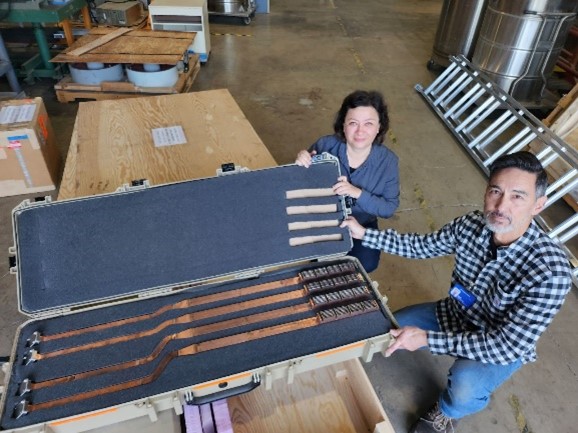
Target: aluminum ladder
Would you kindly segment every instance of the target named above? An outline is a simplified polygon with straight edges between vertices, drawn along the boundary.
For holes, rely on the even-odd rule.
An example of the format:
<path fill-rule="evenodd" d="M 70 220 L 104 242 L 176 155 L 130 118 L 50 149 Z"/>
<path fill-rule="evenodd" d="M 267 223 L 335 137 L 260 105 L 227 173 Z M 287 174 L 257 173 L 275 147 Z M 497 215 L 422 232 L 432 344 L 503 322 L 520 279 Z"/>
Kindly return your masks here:
<path fill-rule="evenodd" d="M 453 134 L 459 142 L 488 176 L 491 163 L 502 155 L 524 150 L 534 153 L 553 179 L 548 186 L 546 193 L 548 199 L 544 211 L 535 218 L 548 235 L 557 240 L 562 245 L 568 256 L 572 267 L 573 281 L 578 286 L 578 261 L 572 247 L 572 240 L 578 233 L 578 212 L 560 221 L 555 219 L 546 209 L 556 204 L 563 205 L 566 212 L 568 206 L 560 200 L 578 188 L 578 152 L 555 134 L 506 92 L 494 83 L 463 56 L 450 57 L 451 64 L 433 83 L 426 88 L 419 84 L 414 87 L 424 98 Z"/>

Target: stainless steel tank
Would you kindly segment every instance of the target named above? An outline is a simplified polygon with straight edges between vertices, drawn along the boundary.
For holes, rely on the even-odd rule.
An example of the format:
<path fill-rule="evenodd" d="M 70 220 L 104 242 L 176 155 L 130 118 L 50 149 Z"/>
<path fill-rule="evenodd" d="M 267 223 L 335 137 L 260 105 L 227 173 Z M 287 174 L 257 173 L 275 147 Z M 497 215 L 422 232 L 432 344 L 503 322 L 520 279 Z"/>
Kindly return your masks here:
<path fill-rule="evenodd" d="M 578 0 L 489 0 L 474 52 L 472 63 L 518 101 L 526 105 L 538 103 L 542 99 L 547 80 L 553 71 L 557 59 L 564 44 L 566 37 L 578 10 Z"/>
<path fill-rule="evenodd" d="M 428 65 L 429 68 L 437 66 L 445 67 L 449 66 L 449 57 L 460 54 L 471 60 L 474 50 L 475 45 L 488 0 L 444 0 L 439 20 L 431 59 Z"/>
<path fill-rule="evenodd" d="M 207 7 L 208 11 L 217 13 L 222 14 L 236 14 L 246 12 L 249 10 L 249 4 L 250 0 L 208 0 Z"/>

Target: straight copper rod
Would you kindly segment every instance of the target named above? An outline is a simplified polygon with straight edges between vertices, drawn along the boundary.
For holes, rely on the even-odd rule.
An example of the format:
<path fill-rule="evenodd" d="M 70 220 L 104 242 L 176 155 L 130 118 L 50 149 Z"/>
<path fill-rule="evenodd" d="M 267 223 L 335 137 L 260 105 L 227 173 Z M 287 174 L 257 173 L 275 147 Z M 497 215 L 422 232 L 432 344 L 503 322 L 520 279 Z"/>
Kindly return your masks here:
<path fill-rule="evenodd" d="M 337 204 L 329 204 L 325 205 L 320 205 L 298 206 L 290 206 L 286 208 L 287 213 L 288 215 L 307 214 L 315 214 L 330 213 L 337 212 L 338 208 L 337 209 Z"/>
<path fill-rule="evenodd" d="M 337 227 L 339 224 L 339 220 L 322 220 L 310 221 L 296 222 L 288 223 L 288 227 L 290 231 L 310 229 L 316 228 Z"/>
<path fill-rule="evenodd" d="M 338 241 L 344 240 L 341 234 L 326 234 L 328 235 L 306 236 L 289 238 L 289 242 L 290 246 L 300 246 L 319 242 Z"/>
<path fill-rule="evenodd" d="M 336 195 L 332 188 L 318 188 L 314 189 L 303 189 L 286 191 L 286 199 L 305 198 L 327 197 Z"/>

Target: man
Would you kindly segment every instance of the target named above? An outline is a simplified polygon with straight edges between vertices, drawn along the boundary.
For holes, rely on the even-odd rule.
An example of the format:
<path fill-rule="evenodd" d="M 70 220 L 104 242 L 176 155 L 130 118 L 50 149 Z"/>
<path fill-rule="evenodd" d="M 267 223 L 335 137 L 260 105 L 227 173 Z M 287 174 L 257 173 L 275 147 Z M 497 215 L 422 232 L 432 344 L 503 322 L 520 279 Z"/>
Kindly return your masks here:
<path fill-rule="evenodd" d="M 414 350 L 427 347 L 434 354 L 446 354 L 457 358 L 449 371 L 447 386 L 431 409 L 412 426 L 410 433 L 453 432 L 458 419 L 483 409 L 488 403 L 492 393 L 522 365 L 536 360 L 536 342 L 562 306 L 565 296 L 571 288 L 571 272 L 567 257 L 561 248 L 542 231 L 533 219 L 545 206 L 547 181 L 545 171 L 535 156 L 526 151 L 500 157 L 492 164 L 482 212 L 476 211 L 458 218 L 430 235 L 400 234 L 391 229 L 383 231 L 362 228 L 354 219 L 347 219 L 341 226 L 348 226 L 354 238 L 362 239 L 363 245 L 408 258 L 427 258 L 455 254 L 455 263 L 448 297 L 437 302 L 409 306 L 394 314 L 401 328 L 391 331 L 396 340 L 386 352 L 386 357 L 399 349 Z"/>

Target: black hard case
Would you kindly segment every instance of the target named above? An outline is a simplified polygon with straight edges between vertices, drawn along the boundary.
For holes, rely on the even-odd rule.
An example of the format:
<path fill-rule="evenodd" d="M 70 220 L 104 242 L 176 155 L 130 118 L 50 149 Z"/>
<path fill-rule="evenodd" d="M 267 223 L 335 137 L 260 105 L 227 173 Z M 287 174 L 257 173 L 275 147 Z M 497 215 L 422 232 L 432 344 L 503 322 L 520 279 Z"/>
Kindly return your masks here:
<path fill-rule="evenodd" d="M 348 230 L 337 227 L 288 232 L 288 222 L 316 219 L 343 219 L 347 212 L 343 198 L 335 196 L 310 199 L 287 200 L 284 193 L 288 190 L 331 187 L 339 175 L 339 166 L 334 159 L 322 158 L 309 169 L 291 165 L 152 187 L 124 187 L 115 193 L 56 202 L 24 203 L 13 211 L 15 268 L 21 311 L 33 318 L 20 326 L 16 337 L 2 403 L 1 430 L 13 430 L 86 413 L 180 390 L 179 399 L 196 385 L 301 359 L 339 347 L 363 347 L 362 342 L 376 339 L 381 342 L 392 326 L 390 314 L 374 287 L 372 293 L 380 308 L 376 311 L 325 323 L 317 326 L 172 359 L 157 378 L 149 383 L 49 409 L 21 413 L 26 404 L 35 404 L 149 376 L 168 354 L 188 345 L 262 327 L 262 323 L 184 340 L 171 340 L 155 360 L 132 368 L 37 390 L 19 396 L 22 381 L 27 378 L 34 383 L 145 357 L 151 353 L 163 337 L 186 329 L 190 324 L 170 326 L 153 335 L 117 344 L 25 364 L 31 355 L 30 339 L 34 332 L 49 335 L 151 313 L 185 299 L 293 277 L 303 270 L 346 262 L 354 264 L 370 286 L 371 282 L 358 262 L 344 256 L 353 245 Z M 42 353 L 150 329 L 190 311 L 170 310 L 154 319 L 60 340 L 40 342 L 31 349 Z M 287 205 L 336 204 L 339 212 L 320 215 L 286 215 Z M 294 235 L 341 233 L 343 240 L 292 247 L 287 240 Z M 311 316 L 312 312 L 289 318 L 281 317 L 267 322 L 266 327 Z M 228 390 L 234 384 L 225 381 L 216 386 L 215 398 Z M 212 308 L 233 303 L 229 299 L 199 308 Z M 303 299 L 265 307 L 271 309 L 298 303 Z M 236 312 L 228 315 L 224 320 L 248 313 Z"/>

